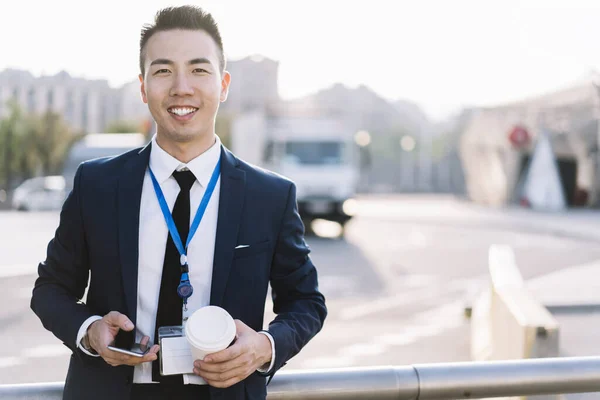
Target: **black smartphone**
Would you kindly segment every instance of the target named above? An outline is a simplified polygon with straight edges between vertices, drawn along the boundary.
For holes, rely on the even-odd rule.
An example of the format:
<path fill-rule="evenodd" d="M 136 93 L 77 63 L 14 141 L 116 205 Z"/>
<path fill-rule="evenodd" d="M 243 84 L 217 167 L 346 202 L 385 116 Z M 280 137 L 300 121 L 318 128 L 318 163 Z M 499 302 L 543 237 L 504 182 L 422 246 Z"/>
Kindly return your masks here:
<path fill-rule="evenodd" d="M 139 357 L 143 357 L 150 350 L 151 346 L 145 345 L 138 343 L 134 343 L 129 349 L 117 347 L 110 345 L 109 344 L 108 349 L 113 351 L 118 352 L 129 355 Z"/>

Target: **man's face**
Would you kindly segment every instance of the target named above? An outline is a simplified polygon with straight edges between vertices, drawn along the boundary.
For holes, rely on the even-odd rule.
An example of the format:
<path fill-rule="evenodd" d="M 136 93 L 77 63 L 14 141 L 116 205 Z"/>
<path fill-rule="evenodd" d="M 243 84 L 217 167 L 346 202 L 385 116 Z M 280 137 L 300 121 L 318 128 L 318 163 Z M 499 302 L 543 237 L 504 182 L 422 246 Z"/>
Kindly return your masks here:
<path fill-rule="evenodd" d="M 213 135 L 215 118 L 220 102 L 226 100 L 230 79 L 229 73 L 225 71 L 221 77 L 219 65 L 219 50 L 215 42 L 206 32 L 198 30 L 169 30 L 155 33 L 146 43 L 145 68 L 145 76 L 140 75 L 142 98 L 148 105 L 151 113 L 157 124 L 157 134 L 167 140 L 178 142 L 189 142 Z"/>

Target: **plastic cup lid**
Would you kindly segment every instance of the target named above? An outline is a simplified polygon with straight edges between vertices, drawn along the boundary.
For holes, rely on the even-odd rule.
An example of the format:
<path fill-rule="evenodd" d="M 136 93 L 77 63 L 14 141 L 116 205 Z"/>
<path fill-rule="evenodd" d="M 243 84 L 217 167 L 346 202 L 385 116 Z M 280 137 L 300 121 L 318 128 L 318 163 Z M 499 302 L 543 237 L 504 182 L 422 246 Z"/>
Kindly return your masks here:
<path fill-rule="evenodd" d="M 189 342 L 196 347 L 204 349 L 225 349 L 233 340 L 236 333 L 236 327 L 233 319 L 227 311 L 222 308 L 215 306 L 207 306 L 197 310 L 191 315 L 186 324 L 185 332 Z"/>

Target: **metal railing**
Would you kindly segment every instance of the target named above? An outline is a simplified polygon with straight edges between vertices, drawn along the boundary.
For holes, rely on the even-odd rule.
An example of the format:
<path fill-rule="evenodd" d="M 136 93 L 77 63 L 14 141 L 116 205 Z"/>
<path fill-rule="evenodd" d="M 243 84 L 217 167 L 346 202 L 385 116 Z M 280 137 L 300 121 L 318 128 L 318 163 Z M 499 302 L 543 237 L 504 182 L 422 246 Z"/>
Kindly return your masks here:
<path fill-rule="evenodd" d="M 283 371 L 276 375 L 268 388 L 268 400 L 277 400 L 421 400 L 464 399 L 591 392 L 600 391 L 600 357 L 572 357 L 568 358 L 548 358 L 508 361 L 445 363 L 390 367 L 356 368 L 321 370 Z M 57 400 L 62 398 L 63 382 L 53 383 L 9 385 L 0 385 L 0 398 L 8 400 Z"/>

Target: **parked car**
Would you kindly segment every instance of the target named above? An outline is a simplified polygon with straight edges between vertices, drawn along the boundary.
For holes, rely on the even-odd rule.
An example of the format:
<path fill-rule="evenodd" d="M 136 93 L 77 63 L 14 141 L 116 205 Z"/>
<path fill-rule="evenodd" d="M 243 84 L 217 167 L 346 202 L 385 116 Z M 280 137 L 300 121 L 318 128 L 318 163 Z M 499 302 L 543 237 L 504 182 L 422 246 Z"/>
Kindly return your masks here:
<path fill-rule="evenodd" d="M 12 208 L 17 210 L 26 211 L 59 210 L 66 199 L 67 193 L 65 180 L 63 176 L 51 176 L 37 177 L 25 180 L 22 184 L 15 189 L 12 200 Z"/>

